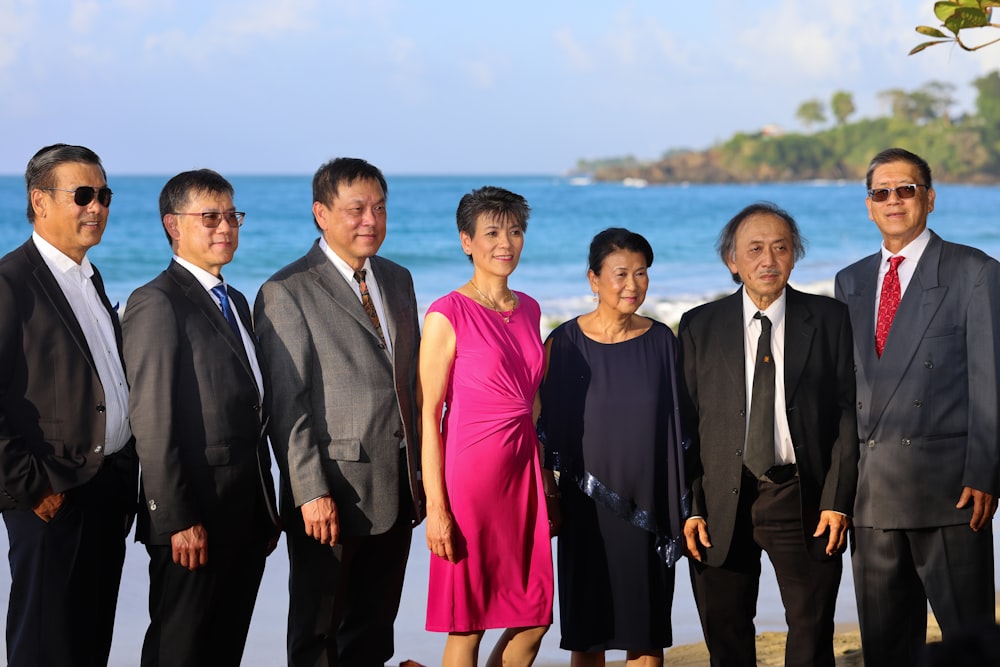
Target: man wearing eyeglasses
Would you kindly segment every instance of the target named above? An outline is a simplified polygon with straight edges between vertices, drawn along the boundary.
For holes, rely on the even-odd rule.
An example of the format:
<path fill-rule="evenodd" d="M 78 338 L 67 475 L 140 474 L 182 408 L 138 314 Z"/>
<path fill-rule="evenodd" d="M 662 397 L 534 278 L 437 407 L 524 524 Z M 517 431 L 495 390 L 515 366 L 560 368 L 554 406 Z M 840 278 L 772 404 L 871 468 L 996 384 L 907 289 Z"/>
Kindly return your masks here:
<path fill-rule="evenodd" d="M 107 298 L 101 277 L 85 254 L 102 240 L 112 196 L 100 158 L 87 147 L 58 144 L 42 148 L 28 163 L 25 175 L 28 202 L 27 215 L 34 228 L 30 239 L 0 260 L 0 506 L 9 536 L 11 584 L 6 634 L 9 666 L 62 665 L 107 665 L 127 535 L 135 512 L 138 463 L 128 419 L 128 390 L 121 358 L 121 334 L 117 314 Z"/>
<path fill-rule="evenodd" d="M 882 250 L 840 271 L 836 278 L 836 297 L 848 305 L 853 326 L 860 458 L 855 514 L 856 542 L 853 565 L 865 666 L 916 664 L 926 637 L 926 607 L 928 600 L 946 640 L 969 627 L 994 623 L 994 591 L 992 521 L 1000 488 L 1000 263 L 976 249 L 944 241 L 926 226 L 936 198 L 927 161 L 908 151 L 893 147 L 873 157 L 867 173 L 867 210 L 883 237 Z"/>
<path fill-rule="evenodd" d="M 224 280 L 221 271 L 234 258 L 245 213 L 235 210 L 232 185 L 214 170 L 202 169 L 178 174 L 165 184 L 159 201 L 162 224 L 174 256 L 166 270 L 130 295 L 123 319 L 125 359 L 131 388 L 130 413 L 143 475 L 136 538 L 145 544 L 150 558 L 149 625 L 142 648 L 141 664 L 145 667 L 184 666 L 239 666 L 266 558 L 276 545 L 278 530 L 263 401 L 267 372 L 258 356 L 249 307 L 244 296 Z"/>

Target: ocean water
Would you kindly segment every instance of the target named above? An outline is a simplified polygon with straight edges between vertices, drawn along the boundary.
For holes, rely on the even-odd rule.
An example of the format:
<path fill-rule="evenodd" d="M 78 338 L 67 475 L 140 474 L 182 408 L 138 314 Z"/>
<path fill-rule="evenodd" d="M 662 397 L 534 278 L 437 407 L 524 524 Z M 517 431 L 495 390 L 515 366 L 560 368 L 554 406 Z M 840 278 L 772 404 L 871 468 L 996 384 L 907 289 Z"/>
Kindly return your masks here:
<path fill-rule="evenodd" d="M 792 282 L 807 289 L 828 289 L 836 270 L 878 249 L 879 236 L 864 207 L 864 183 L 805 183 L 745 185 L 675 185 L 632 188 L 617 184 L 571 185 L 567 179 L 554 176 L 389 176 L 388 235 L 380 253 L 411 269 L 421 311 L 441 295 L 467 281 L 472 271 L 459 246 L 453 213 L 461 196 L 475 187 L 497 184 L 525 195 L 533 209 L 521 262 L 510 285 L 536 297 L 543 307 L 544 328 L 592 308 L 586 277 L 586 257 L 591 236 L 609 226 L 625 226 L 648 237 L 655 253 L 645 311 L 671 324 L 690 306 L 735 288 L 713 248 L 719 230 L 741 207 L 759 200 L 773 201 L 795 216 L 807 241 L 807 254 L 794 269 Z M 310 176 L 232 176 L 238 209 L 248 211 L 235 261 L 225 270 L 226 279 L 252 299 L 260 285 L 276 270 L 303 254 L 319 235 L 312 221 Z M 157 197 L 167 176 L 111 176 L 108 181 L 115 193 L 105 240 L 88 254 L 104 276 L 111 301 L 125 306 L 129 293 L 165 268 L 171 255 L 158 218 Z M 1000 258 L 1000 187 L 940 185 L 929 225 L 946 239 L 978 247 Z M 445 636 L 423 631 L 429 557 L 422 526 L 415 531 L 397 629 L 396 663 L 409 658 L 427 665 L 439 664 Z M 268 562 L 243 663 L 249 667 L 275 667 L 284 664 L 284 635 L 287 606 L 287 558 L 283 541 Z M 111 664 L 120 667 L 136 665 L 146 623 L 147 557 L 141 545 L 131 544 L 126 559 Z M 0 175 L 0 256 L 19 245 L 29 236 L 23 178 Z M 701 635 L 684 562 L 678 564 L 673 616 L 675 645 L 700 640 Z M 776 584 L 765 558 L 757 630 L 781 630 L 785 626 Z M 538 664 L 568 663 L 569 654 L 559 649 L 558 620 L 543 642 Z M 837 609 L 838 623 L 855 623 L 853 584 L 847 567 Z M 9 570 L 0 567 L 0 617 L 5 617 Z M 495 632 L 487 635 L 481 660 L 488 654 Z M 6 551 L 6 532 L 0 530 L 0 551 Z"/>

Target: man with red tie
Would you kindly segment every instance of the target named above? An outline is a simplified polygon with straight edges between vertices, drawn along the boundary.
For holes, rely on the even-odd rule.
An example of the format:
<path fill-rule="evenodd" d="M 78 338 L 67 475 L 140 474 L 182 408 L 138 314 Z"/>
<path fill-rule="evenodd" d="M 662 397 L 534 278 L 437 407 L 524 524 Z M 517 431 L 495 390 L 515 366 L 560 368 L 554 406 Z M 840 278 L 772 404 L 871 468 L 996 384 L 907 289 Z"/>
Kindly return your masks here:
<path fill-rule="evenodd" d="M 854 336 L 860 464 L 854 519 L 856 538 L 853 569 L 866 666 L 915 664 L 926 637 L 926 602 L 930 603 L 946 640 L 969 625 L 994 623 L 992 520 L 1000 487 L 1000 264 L 977 249 L 946 242 L 927 228 L 927 216 L 934 210 L 935 194 L 927 161 L 908 151 L 892 147 L 872 158 L 867 174 L 867 210 L 883 236 L 882 249 L 837 273 L 836 297 L 848 305 Z"/>

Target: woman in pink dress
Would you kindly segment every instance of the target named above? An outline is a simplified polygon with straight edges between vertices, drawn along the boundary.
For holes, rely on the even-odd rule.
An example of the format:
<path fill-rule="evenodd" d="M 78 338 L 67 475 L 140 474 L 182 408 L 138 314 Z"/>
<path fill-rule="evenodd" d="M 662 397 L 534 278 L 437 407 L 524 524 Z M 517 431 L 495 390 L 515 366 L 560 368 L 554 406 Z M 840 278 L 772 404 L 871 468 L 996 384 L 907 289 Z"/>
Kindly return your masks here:
<path fill-rule="evenodd" d="M 546 502 L 556 499 L 557 486 L 549 471 L 543 480 L 538 442 L 533 423 L 533 406 L 542 375 L 543 351 L 539 335 L 540 307 L 531 297 L 508 289 L 507 280 L 518 264 L 530 209 L 523 197 L 501 188 L 487 186 L 463 196 L 456 213 L 462 249 L 474 265 L 471 281 L 433 303 L 426 316 L 420 351 L 418 389 L 421 400 L 423 481 L 427 500 L 427 544 L 433 555 L 430 563 L 427 630 L 449 632 L 443 656 L 444 666 L 475 666 L 485 629 L 506 628 L 486 665 L 531 665 L 552 618 L 553 578 L 550 532 Z"/>

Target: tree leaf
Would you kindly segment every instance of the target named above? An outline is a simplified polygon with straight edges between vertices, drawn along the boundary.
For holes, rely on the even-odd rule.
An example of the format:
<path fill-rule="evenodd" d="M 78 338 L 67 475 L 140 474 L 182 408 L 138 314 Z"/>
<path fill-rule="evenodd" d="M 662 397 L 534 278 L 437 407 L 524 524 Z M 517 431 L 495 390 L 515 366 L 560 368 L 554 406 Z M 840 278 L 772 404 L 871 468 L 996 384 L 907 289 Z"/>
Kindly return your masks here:
<path fill-rule="evenodd" d="M 931 41 L 921 43 L 912 49 L 907 55 L 913 55 L 920 52 L 929 47 L 934 45 L 954 41 L 950 39 L 945 40 Z"/>
<path fill-rule="evenodd" d="M 939 30 L 935 28 L 928 26 L 917 26 L 916 31 L 921 34 L 932 37 L 945 39 L 949 37 Z"/>
<path fill-rule="evenodd" d="M 966 8 L 963 7 L 956 10 L 948 19 L 944 21 L 945 27 L 956 34 L 963 29 L 983 27 L 989 25 L 985 10 Z"/>
<path fill-rule="evenodd" d="M 943 22 L 948 20 L 956 10 L 960 8 L 959 4 L 955 2 L 939 1 L 934 4 L 934 14 Z"/>

